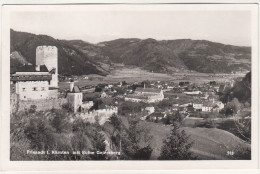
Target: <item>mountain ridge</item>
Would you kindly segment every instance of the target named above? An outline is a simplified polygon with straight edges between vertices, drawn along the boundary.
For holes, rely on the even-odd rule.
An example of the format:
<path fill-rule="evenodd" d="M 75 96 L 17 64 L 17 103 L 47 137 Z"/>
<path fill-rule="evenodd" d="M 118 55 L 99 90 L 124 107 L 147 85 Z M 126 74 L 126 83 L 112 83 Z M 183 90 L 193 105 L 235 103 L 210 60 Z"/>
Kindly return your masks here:
<path fill-rule="evenodd" d="M 125 65 L 136 66 L 148 71 L 166 73 L 193 71 L 205 73 L 229 73 L 237 71 L 247 71 L 251 69 L 251 47 L 227 45 L 219 43 L 203 40 L 180 39 L 172 40 L 157 40 L 150 38 L 146 39 L 130 38 L 123 38 L 101 42 L 94 44 L 81 40 L 58 40 L 46 35 L 37 35 L 26 33 L 28 36 L 21 37 L 17 37 L 19 42 L 20 38 L 27 41 L 18 47 L 18 49 L 14 42 L 12 45 L 12 29 L 11 32 L 11 50 L 20 52 L 22 56 L 27 58 L 29 62 L 33 64 L 31 56 L 27 57 L 28 53 L 32 52 L 34 46 L 41 43 L 58 45 L 58 49 L 66 49 L 61 51 L 61 55 L 68 59 L 72 59 L 79 72 L 75 73 L 69 65 L 73 65 L 70 63 L 59 63 L 59 66 L 66 68 L 61 68 L 61 74 L 67 73 L 76 75 L 87 74 L 108 74 L 111 66 L 115 63 L 122 63 Z M 13 34 L 19 35 L 20 31 Z M 64 61 L 64 59 L 59 58 L 59 61 Z M 23 46 L 27 45 L 30 49 Z"/>

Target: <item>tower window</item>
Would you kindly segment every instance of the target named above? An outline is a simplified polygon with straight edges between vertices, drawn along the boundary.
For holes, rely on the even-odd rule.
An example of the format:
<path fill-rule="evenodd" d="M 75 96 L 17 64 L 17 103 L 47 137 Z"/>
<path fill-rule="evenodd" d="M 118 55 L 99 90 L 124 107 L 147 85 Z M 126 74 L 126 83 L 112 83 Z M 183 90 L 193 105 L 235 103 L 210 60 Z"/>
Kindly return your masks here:
<path fill-rule="evenodd" d="M 46 88 L 42 87 L 42 91 L 46 90 L 44 89 Z"/>
<path fill-rule="evenodd" d="M 25 91 L 25 88 L 22 88 L 22 91 Z"/>
<path fill-rule="evenodd" d="M 37 91 L 37 88 L 35 87 L 33 87 L 33 91 Z"/>

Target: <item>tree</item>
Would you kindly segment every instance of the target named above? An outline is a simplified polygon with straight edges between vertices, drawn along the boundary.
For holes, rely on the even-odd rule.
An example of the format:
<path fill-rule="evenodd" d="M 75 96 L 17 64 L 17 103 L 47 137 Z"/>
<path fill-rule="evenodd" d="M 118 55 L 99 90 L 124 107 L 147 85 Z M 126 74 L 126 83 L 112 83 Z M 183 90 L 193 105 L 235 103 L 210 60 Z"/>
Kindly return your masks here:
<path fill-rule="evenodd" d="M 87 149 L 88 145 L 87 147 L 88 142 L 87 144 L 87 139 L 83 132 L 76 132 L 71 139 L 71 141 L 72 147 L 74 151 L 82 151 L 86 149 Z"/>
<path fill-rule="evenodd" d="M 189 160 L 196 159 L 191 152 L 190 150 L 191 146 L 192 148 L 193 142 L 190 141 L 189 136 L 187 136 L 184 130 L 180 131 L 179 128 L 179 126 L 175 123 L 170 135 L 167 139 L 163 141 L 163 145 L 161 149 L 160 157 L 157 159 L 162 160 Z"/>
<path fill-rule="evenodd" d="M 121 95 L 122 95 L 126 92 L 121 88 L 117 88 L 114 90 L 118 91 L 114 94 L 114 96 Z"/>
<path fill-rule="evenodd" d="M 241 110 L 242 105 L 240 103 L 237 98 L 234 98 L 232 101 L 227 103 L 226 108 L 226 115 L 231 114 L 237 114 L 239 110 Z"/>
<path fill-rule="evenodd" d="M 29 124 L 25 129 L 25 131 L 24 131 L 27 137 L 30 141 L 30 144 L 33 149 L 40 150 L 46 150 L 51 149 L 52 145 L 53 147 L 54 140 L 52 128 L 46 124 L 43 120 L 37 119 L 32 119 Z"/>
<path fill-rule="evenodd" d="M 71 126 L 67 119 L 66 120 L 66 116 L 64 112 L 59 110 L 55 110 L 54 113 L 55 115 L 51 122 L 52 128 L 53 126 L 54 130 L 55 128 L 57 133 L 66 132 L 70 132 L 71 130 Z"/>
<path fill-rule="evenodd" d="M 150 146 L 146 146 L 142 148 L 140 148 L 138 149 L 134 156 L 134 159 L 137 160 L 149 160 L 151 156 L 152 151 L 153 151 L 151 147 Z"/>
<path fill-rule="evenodd" d="M 78 118 L 73 122 L 72 127 L 72 131 L 75 132 L 85 132 L 85 131 L 87 128 L 87 123 L 85 123 L 83 119 L 79 118 Z"/>
<path fill-rule="evenodd" d="M 151 137 L 148 134 L 148 129 L 145 128 L 145 125 L 141 125 L 139 124 L 139 120 L 135 119 L 131 119 L 133 120 L 130 120 L 129 130 L 122 130 L 121 137 L 122 135 L 122 153 L 120 157 L 121 159 L 136 160 L 149 160 L 152 152 L 152 148 L 150 146 L 150 141 Z"/>
<path fill-rule="evenodd" d="M 240 137 L 244 140 L 245 140 L 250 143 L 251 141 L 251 119 L 247 119 L 243 118 L 239 119 L 236 115 L 234 118 L 234 122 L 235 124 L 236 130 L 239 136 Z"/>
<path fill-rule="evenodd" d="M 233 158 L 236 160 L 251 160 L 251 149 L 249 148 L 243 147 L 240 145 L 235 148 Z"/>
<path fill-rule="evenodd" d="M 121 138 L 122 122 L 116 114 L 113 114 L 109 119 L 110 124 L 113 126 L 113 131 L 111 137 L 111 139 L 114 145 L 119 148 L 121 139 Z"/>
<path fill-rule="evenodd" d="M 99 132 L 97 128 L 96 130 L 95 128 L 94 133 L 91 138 L 92 146 L 92 150 L 96 153 L 92 155 L 91 154 L 91 159 L 94 160 L 103 160 L 107 159 L 107 155 L 105 154 L 97 154 L 100 153 L 105 152 L 106 148 L 105 139 L 104 135 L 100 132 Z"/>
<path fill-rule="evenodd" d="M 102 92 L 102 88 L 98 86 L 95 88 L 95 92 Z"/>
<path fill-rule="evenodd" d="M 120 132 L 121 128 L 121 124 L 122 124 L 120 119 L 119 119 L 117 115 L 113 114 L 109 119 L 110 124 L 112 124 L 113 128 L 113 135 L 116 131 Z"/>
<path fill-rule="evenodd" d="M 52 125 L 56 130 L 56 132 L 61 133 L 62 129 L 61 127 L 62 123 L 61 117 L 57 115 L 56 115 L 52 121 Z"/>
<path fill-rule="evenodd" d="M 29 113 L 35 113 L 37 108 L 37 106 L 35 105 L 31 105 L 29 111 Z"/>
<path fill-rule="evenodd" d="M 123 103 L 122 104 L 119 108 L 119 114 L 124 115 L 128 115 L 126 114 L 141 112 L 141 109 L 147 106 L 147 104 L 142 102 L 139 103 L 127 101 Z"/>
<path fill-rule="evenodd" d="M 176 112 L 172 114 L 169 114 L 165 117 L 167 118 L 163 118 L 163 122 L 165 125 L 169 125 L 175 123 L 176 122 L 181 123 L 181 122 L 183 119 L 182 115 L 178 112 Z"/>
<path fill-rule="evenodd" d="M 157 106 L 157 107 L 161 109 L 170 108 L 172 107 L 172 103 L 171 103 L 167 100 L 163 100 L 159 102 Z"/>
<path fill-rule="evenodd" d="M 210 85 L 216 85 L 217 84 L 216 81 L 210 81 Z"/>

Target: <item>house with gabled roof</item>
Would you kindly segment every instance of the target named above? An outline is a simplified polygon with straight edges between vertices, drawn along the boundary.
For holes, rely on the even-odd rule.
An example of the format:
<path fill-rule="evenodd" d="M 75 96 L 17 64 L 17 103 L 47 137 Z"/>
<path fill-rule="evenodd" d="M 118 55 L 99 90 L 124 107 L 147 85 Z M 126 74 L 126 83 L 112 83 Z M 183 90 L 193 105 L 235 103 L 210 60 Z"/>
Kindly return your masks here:
<path fill-rule="evenodd" d="M 52 74 L 50 73 L 45 65 L 36 66 L 36 67 L 32 65 L 26 65 L 21 67 L 17 67 L 15 71 L 11 75 L 10 79 L 11 83 L 14 87 L 14 91 L 16 95 L 17 95 L 19 100 L 31 100 L 44 99 L 57 98 L 58 94 L 58 90 L 50 88 L 50 84 L 52 79 Z"/>

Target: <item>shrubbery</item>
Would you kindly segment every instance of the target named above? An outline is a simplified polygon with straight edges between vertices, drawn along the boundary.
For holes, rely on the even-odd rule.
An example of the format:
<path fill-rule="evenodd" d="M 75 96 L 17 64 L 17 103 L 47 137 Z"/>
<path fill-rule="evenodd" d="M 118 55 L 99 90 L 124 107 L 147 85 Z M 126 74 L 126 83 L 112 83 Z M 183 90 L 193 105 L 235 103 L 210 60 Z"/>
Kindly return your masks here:
<path fill-rule="evenodd" d="M 56 110 L 52 109 L 54 110 L 43 112 L 35 112 L 37 111 L 29 112 L 22 112 L 15 115 L 11 115 L 11 160 L 73 160 L 86 159 L 84 160 L 93 159 L 105 159 L 105 155 L 96 157 L 93 155 L 86 155 L 72 154 L 72 151 L 81 151 L 85 150 L 94 151 L 98 150 L 100 151 L 104 151 L 106 147 L 105 140 L 101 131 L 95 124 L 91 124 L 84 121 L 80 119 L 75 119 L 74 121 L 70 121 L 71 116 L 66 112 L 62 110 Z M 59 154 L 49 155 L 47 154 L 43 155 L 39 155 L 27 154 L 27 150 L 42 151 L 50 151 L 54 150 L 59 151 L 68 151 L 71 153 L 69 155 Z"/>
<path fill-rule="evenodd" d="M 141 112 L 142 108 L 143 108 L 148 105 L 146 103 L 142 103 L 142 102 L 139 103 L 127 101 L 123 103 L 122 103 L 118 110 L 118 113 L 121 115 L 126 115 L 132 113 L 136 113 Z"/>
<path fill-rule="evenodd" d="M 139 119 L 135 118 L 131 118 L 129 121 L 129 127 L 125 125 L 117 115 L 113 115 L 110 119 L 110 123 L 113 128 L 112 132 L 104 130 L 104 126 L 99 125 L 98 119 L 95 123 L 87 122 L 79 118 L 75 118 L 72 121 L 73 115 L 61 110 L 54 110 L 43 112 L 23 112 L 11 116 L 11 160 L 97 160 L 118 159 L 116 155 L 97 154 L 97 150 L 101 152 L 107 150 L 106 138 L 110 144 L 112 143 L 109 148 L 113 151 L 117 152 L 121 151 L 120 159 L 137 159 L 141 160 L 149 159 L 152 152 L 150 145 L 151 134 L 149 134 L 149 130 L 139 124 Z M 42 151 L 50 151 L 54 150 L 59 151 L 70 151 L 69 155 L 62 154 L 48 155 L 49 154 L 39 155 L 27 154 L 27 150 Z M 72 154 L 73 151 L 88 151 L 95 153 L 91 155 Z"/>

